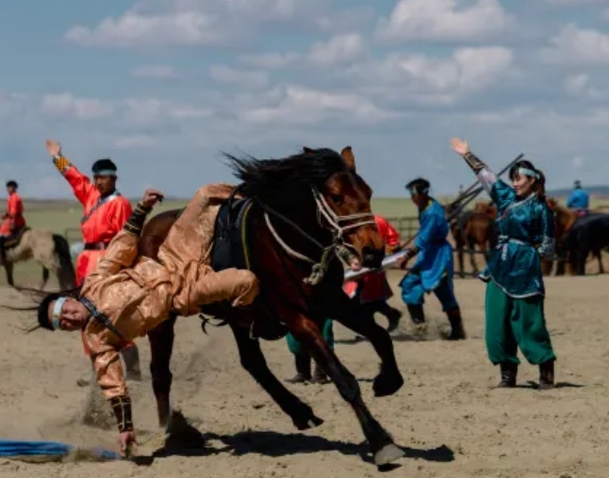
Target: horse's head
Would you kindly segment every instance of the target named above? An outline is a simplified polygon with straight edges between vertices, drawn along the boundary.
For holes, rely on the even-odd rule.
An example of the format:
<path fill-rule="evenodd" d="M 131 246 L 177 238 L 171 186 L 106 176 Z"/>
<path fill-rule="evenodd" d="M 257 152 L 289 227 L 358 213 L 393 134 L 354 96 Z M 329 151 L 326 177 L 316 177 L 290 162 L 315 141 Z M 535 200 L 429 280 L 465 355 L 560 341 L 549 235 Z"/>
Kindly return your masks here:
<path fill-rule="evenodd" d="M 335 238 L 351 249 L 357 256 L 357 262 L 350 265 L 357 268 L 361 265 L 365 267 L 375 268 L 380 266 L 385 254 L 385 245 L 371 210 L 371 202 L 372 190 L 368 184 L 357 174 L 354 155 L 351 147 L 347 146 L 340 152 L 345 167 L 341 168 L 332 174 L 318 190 L 315 194 L 322 225 L 333 230 Z M 311 154 L 313 150 L 305 148 L 305 153 Z"/>
<path fill-rule="evenodd" d="M 257 198 L 267 215 L 274 216 L 275 222 L 289 234 L 294 233 L 302 239 L 301 249 L 306 246 L 309 256 L 316 250 L 321 254 L 320 245 L 324 251 L 333 251 L 353 268 L 369 267 L 374 268 L 380 266 L 384 255 L 384 244 L 370 207 L 371 189 L 356 172 L 354 157 L 350 147 L 345 147 L 341 154 L 326 148 L 314 149 L 304 147 L 301 153 L 286 158 L 261 160 L 252 157 L 242 158 L 226 155 L 237 177 L 243 181 L 239 191 L 246 196 Z M 317 257 L 308 257 L 317 261 Z"/>

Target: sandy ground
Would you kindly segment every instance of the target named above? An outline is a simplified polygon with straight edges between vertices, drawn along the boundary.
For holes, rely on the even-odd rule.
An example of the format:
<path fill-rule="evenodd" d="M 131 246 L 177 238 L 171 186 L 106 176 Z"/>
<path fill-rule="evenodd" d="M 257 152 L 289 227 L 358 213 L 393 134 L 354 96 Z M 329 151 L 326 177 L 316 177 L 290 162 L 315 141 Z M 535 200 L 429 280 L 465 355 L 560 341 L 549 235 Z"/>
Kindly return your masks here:
<path fill-rule="evenodd" d="M 547 318 L 559 360 L 556 371 L 560 389 L 540 393 L 527 382 L 537 380 L 537 368 L 526 364 L 521 367 L 519 389 L 493 390 L 499 373 L 486 359 L 483 337 L 483 283 L 476 280 L 456 280 L 456 291 L 463 310 L 469 339 L 455 344 L 438 339 L 438 330 L 446 324 L 434 296 L 429 298 L 427 308 L 429 324 L 427 341 L 408 341 L 408 320 L 403 320 L 403 340 L 395 340 L 396 355 L 407 383 L 394 397 L 374 399 L 370 382 L 379 364 L 368 342 L 352 343 L 354 334 L 336 325 L 338 356 L 359 379 L 365 399 L 372 411 L 408 454 L 389 475 L 413 477 L 609 477 L 609 447 L 606 440 L 609 421 L 607 325 L 609 276 L 548 278 Z M 357 477 L 378 476 L 377 468 L 361 458 L 363 438 L 356 419 L 333 386 L 289 385 L 326 421 L 321 427 L 302 433 L 295 430 L 290 421 L 240 366 L 229 330 L 212 328 L 209 337 L 201 334 L 197 318 L 179 320 L 173 363 L 175 403 L 195 428 L 205 435 L 205 442 L 192 437 L 186 441 L 190 449 L 169 446 L 168 456 L 157 457 L 139 466 L 131 462 L 30 464 L 0 459 L 0 477 L 170 477 L 174 476 L 253 477 Z M 98 422 L 110 424 L 110 430 L 82 425 L 90 389 L 76 386 L 77 379 L 88 376 L 89 368 L 77 334 L 38 332 L 26 335 L 14 326 L 30 323 L 25 313 L 0 311 L 0 336 L 4 345 L 0 353 L 0 437 L 7 439 L 46 439 L 93 446 L 114 447 L 115 431 L 104 407 Z M 140 455 L 149 456 L 162 445 L 162 435 L 157 427 L 147 365 L 149 355 L 147 340 L 139 340 L 146 375 L 143 383 L 132 385 Z M 293 361 L 283 341 L 264 343 L 270 366 L 281 379 L 294 374 Z M 0 303 L 20 304 L 21 294 L 8 289 L 1 289 Z M 392 284 L 397 284 L 399 276 L 391 272 Z M 402 308 L 399 297 L 392 302 Z"/>

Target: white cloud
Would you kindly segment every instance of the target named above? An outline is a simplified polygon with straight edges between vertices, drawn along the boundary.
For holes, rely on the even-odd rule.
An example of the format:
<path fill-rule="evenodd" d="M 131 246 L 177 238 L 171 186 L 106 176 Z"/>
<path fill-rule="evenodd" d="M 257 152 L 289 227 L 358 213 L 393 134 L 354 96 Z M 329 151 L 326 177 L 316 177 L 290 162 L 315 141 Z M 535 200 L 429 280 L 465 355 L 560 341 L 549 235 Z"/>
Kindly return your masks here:
<path fill-rule="evenodd" d="M 66 117 L 73 117 L 84 120 L 104 118 L 110 116 L 114 110 L 113 106 L 97 99 L 87 98 L 78 98 L 70 93 L 61 93 L 59 94 L 53 94 L 45 95 L 42 102 L 42 111 L 50 115 Z"/>
<path fill-rule="evenodd" d="M 582 29 L 573 24 L 570 24 L 563 27 L 558 34 L 550 39 L 550 47 L 543 48 L 540 52 L 541 59 L 550 63 L 577 64 L 596 64 L 600 65 L 609 63 L 609 35 L 603 33 L 593 29 Z"/>
<path fill-rule="evenodd" d="M 65 33 L 64 37 L 67 41 L 86 47 L 125 48 L 170 46 L 198 46 L 239 45 L 249 35 L 255 32 L 263 24 L 277 22 L 287 22 L 314 23 L 314 19 L 325 11 L 327 6 L 325 0 L 307 0 L 306 2 L 294 0 L 218 0 L 211 1 L 194 0 L 141 0 L 118 18 L 106 17 L 96 27 L 74 26 Z"/>
<path fill-rule="evenodd" d="M 244 71 L 221 65 L 217 65 L 209 68 L 209 76 L 218 83 L 225 84 L 236 85 L 242 88 L 251 88 L 256 89 L 261 88 L 267 85 L 269 80 L 268 72 L 262 71 Z"/>
<path fill-rule="evenodd" d="M 420 103 L 452 104 L 475 92 L 485 89 L 510 70 L 514 60 L 513 51 L 504 47 L 472 47 L 456 49 L 451 57 L 443 59 L 420 55 L 393 54 L 378 62 L 370 62 L 353 69 L 348 75 L 354 72 L 364 83 L 364 91 L 382 97 L 389 102 L 401 102 L 408 101 Z"/>
<path fill-rule="evenodd" d="M 460 6 L 456 0 L 399 0 L 388 19 L 381 19 L 377 29 L 377 37 L 383 40 L 392 41 L 424 40 L 467 41 L 478 40 L 494 36 L 504 31 L 510 26 L 511 18 L 504 10 L 498 0 L 478 0 L 473 4 Z"/>
<path fill-rule="evenodd" d="M 347 122 L 353 119 L 357 121 L 369 124 L 395 118 L 399 115 L 380 109 L 371 101 L 364 97 L 353 94 L 344 94 L 332 93 L 295 86 L 289 86 L 285 90 L 276 105 L 250 109 L 241 113 L 240 117 L 247 122 L 257 124 L 290 124 L 294 125 L 313 124 L 332 118 L 341 118 Z"/>
<path fill-rule="evenodd" d="M 609 0 L 544 0 L 547 4 L 558 6 L 581 6 L 588 5 L 605 4 L 609 3 Z"/>
<path fill-rule="evenodd" d="M 572 96 L 595 101 L 601 101 L 609 99 L 609 81 L 604 86 L 600 87 L 593 85 L 590 76 L 586 74 L 575 74 L 567 77 L 564 82 L 565 90 Z"/>
<path fill-rule="evenodd" d="M 240 62 L 247 66 L 255 68 L 268 70 L 281 69 L 295 63 L 302 56 L 295 52 L 287 52 L 283 53 L 279 52 L 266 52 L 266 53 L 251 55 L 244 55 L 239 58 Z"/>
<path fill-rule="evenodd" d="M 131 72 L 131 76 L 135 78 L 165 79 L 173 79 L 179 77 L 176 71 L 171 65 L 144 65 L 134 68 Z"/>
<path fill-rule="evenodd" d="M 84 47 L 131 47 L 173 45 L 215 45 L 227 43 L 231 33 L 220 27 L 218 17 L 202 12 L 194 11 L 178 12 L 156 15 L 147 15 L 129 11 L 117 19 L 109 18 L 104 19 L 99 25 L 92 29 L 77 25 L 64 34 L 66 40 Z"/>
<path fill-rule="evenodd" d="M 324 65 L 329 65 L 340 64 L 353 61 L 361 57 L 365 51 L 363 39 L 361 35 L 356 33 L 338 35 L 333 37 L 326 42 L 318 42 L 313 45 L 309 53 L 309 60 L 314 63 Z"/>

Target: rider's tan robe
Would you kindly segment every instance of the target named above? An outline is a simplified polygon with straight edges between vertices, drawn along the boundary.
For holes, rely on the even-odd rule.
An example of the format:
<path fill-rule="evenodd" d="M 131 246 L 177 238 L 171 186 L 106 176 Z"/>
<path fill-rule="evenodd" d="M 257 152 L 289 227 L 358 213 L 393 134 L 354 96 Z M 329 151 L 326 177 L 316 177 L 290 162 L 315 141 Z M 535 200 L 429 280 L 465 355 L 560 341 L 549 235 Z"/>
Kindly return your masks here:
<path fill-rule="evenodd" d="M 251 271 L 232 269 L 215 272 L 209 266 L 209 255 L 213 238 L 214 223 L 220 202 L 228 197 L 232 187 L 227 185 L 208 185 L 198 190 L 174 225 L 159 252 L 160 263 L 146 257 L 137 257 L 139 235 L 133 233 L 126 227 L 113 239 L 96 268 L 86 279 L 81 294 L 91 301 L 101 313 L 108 317 L 122 338 L 94 319 L 85 327 L 84 338 L 90 350 L 99 385 L 107 399 L 128 395 L 119 350 L 128 342 L 139 336 L 143 336 L 150 330 L 168 318 L 169 313 L 173 309 L 183 316 L 198 314 L 200 305 L 226 299 L 233 300 L 234 305 L 245 305 L 251 302 L 259 290 L 258 280 Z"/>

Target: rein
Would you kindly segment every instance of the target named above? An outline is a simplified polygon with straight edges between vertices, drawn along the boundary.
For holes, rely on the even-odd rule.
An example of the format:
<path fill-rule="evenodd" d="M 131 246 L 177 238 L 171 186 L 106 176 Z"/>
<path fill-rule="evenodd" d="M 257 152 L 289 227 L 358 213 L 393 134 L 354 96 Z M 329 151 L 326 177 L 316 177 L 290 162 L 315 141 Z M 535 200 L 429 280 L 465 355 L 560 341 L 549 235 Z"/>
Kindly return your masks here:
<path fill-rule="evenodd" d="M 353 254 L 348 248 L 354 249 L 353 245 L 345 242 L 343 235 L 345 231 L 376 223 L 373 213 L 358 213 L 344 216 L 338 215 L 332 210 L 323 196 L 316 189 L 312 189 L 317 208 L 317 219 L 320 226 L 325 228 L 322 219 L 327 221 L 333 233 L 333 239 L 332 244 L 325 246 L 307 233 L 302 228 L 286 217 L 265 204 L 259 203 L 264 211 L 264 217 L 266 224 L 274 238 L 284 251 L 293 258 L 312 264 L 312 271 L 310 276 L 304 279 L 305 284 L 316 285 L 322 281 L 329 267 L 332 257 L 337 256 L 345 265 Z M 271 221 L 270 215 L 281 220 L 291 227 L 303 237 L 322 250 L 321 259 L 317 261 L 291 248 L 280 236 Z M 352 224 L 341 225 L 343 222 L 359 221 Z"/>

